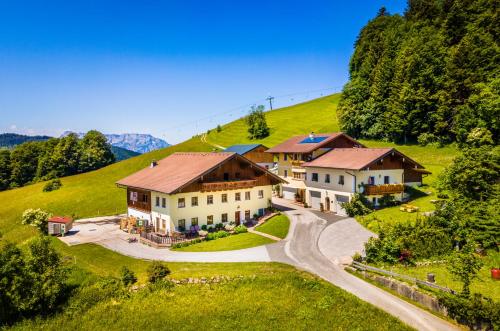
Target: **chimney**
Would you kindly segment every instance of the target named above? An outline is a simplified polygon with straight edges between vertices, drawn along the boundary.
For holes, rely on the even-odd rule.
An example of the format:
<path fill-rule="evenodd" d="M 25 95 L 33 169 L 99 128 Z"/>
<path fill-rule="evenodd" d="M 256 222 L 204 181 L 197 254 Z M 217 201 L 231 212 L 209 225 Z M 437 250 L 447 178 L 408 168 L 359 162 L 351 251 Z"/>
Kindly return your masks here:
<path fill-rule="evenodd" d="M 309 135 L 309 139 L 312 140 L 315 138 L 314 132 L 311 132 Z"/>
<path fill-rule="evenodd" d="M 150 168 L 155 168 L 153 167 L 157 166 L 157 161 L 156 160 L 152 160 L 150 166 Z"/>

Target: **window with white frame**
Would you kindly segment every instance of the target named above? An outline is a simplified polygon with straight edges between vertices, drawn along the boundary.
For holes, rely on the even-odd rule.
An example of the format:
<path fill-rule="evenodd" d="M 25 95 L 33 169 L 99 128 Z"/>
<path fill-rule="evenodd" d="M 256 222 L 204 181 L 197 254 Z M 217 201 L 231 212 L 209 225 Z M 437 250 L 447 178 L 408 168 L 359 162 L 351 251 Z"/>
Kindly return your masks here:
<path fill-rule="evenodd" d="M 250 200 L 250 191 L 246 191 L 248 192 L 245 192 L 245 200 Z"/>
<path fill-rule="evenodd" d="M 162 208 L 166 208 L 166 198 L 162 198 Z"/>
<path fill-rule="evenodd" d="M 158 207 L 160 206 L 160 197 L 157 196 L 155 200 L 157 200 L 155 202 L 155 206 Z"/>
<path fill-rule="evenodd" d="M 213 215 L 209 215 L 208 217 L 207 215 L 207 225 L 213 225 Z"/>
<path fill-rule="evenodd" d="M 312 173 L 312 176 L 311 181 L 318 182 L 318 177 L 319 179 L 318 173 Z"/>
<path fill-rule="evenodd" d="M 209 205 L 213 204 L 213 195 L 208 195 L 207 198 L 207 204 Z"/>
<path fill-rule="evenodd" d="M 325 174 L 325 183 L 330 183 L 330 174 Z"/>
<path fill-rule="evenodd" d="M 191 200 L 191 206 L 198 206 L 198 197 L 192 197 Z"/>
<path fill-rule="evenodd" d="M 223 194 L 222 193 L 221 198 L 222 203 L 227 203 L 228 199 L 227 198 L 227 194 Z"/>
<path fill-rule="evenodd" d="M 338 184 L 340 185 L 344 185 L 344 175 L 339 175 L 339 179 Z"/>
<path fill-rule="evenodd" d="M 264 197 L 264 191 L 263 190 L 259 190 L 258 193 L 258 198 L 261 199 Z"/>
<path fill-rule="evenodd" d="M 178 208 L 184 208 L 185 206 L 185 198 L 179 198 L 178 201 Z"/>

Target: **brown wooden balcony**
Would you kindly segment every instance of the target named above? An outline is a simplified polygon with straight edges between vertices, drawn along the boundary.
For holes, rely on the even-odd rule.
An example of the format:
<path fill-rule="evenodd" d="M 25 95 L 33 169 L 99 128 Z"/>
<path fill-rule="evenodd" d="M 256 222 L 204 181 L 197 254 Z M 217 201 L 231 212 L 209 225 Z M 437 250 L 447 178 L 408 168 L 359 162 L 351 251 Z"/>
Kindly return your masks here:
<path fill-rule="evenodd" d="M 305 161 L 301 160 L 292 160 L 291 162 L 292 166 L 301 167 L 304 162 L 305 164 Z"/>
<path fill-rule="evenodd" d="M 204 192 L 217 191 L 221 191 L 241 189 L 246 189 L 254 187 L 256 184 L 256 179 L 247 179 L 245 180 L 234 180 L 214 182 L 207 182 L 201 183 L 201 191 Z"/>
<path fill-rule="evenodd" d="M 382 185 L 364 185 L 364 194 L 367 195 L 378 195 L 391 194 L 395 194 L 404 192 L 404 184 L 384 184 Z"/>

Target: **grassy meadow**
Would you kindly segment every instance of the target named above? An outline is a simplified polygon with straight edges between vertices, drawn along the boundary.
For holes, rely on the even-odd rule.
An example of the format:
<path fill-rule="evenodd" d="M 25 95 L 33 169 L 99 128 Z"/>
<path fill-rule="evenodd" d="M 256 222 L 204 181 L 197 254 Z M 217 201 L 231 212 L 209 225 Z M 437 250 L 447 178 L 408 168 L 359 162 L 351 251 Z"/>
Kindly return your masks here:
<path fill-rule="evenodd" d="M 289 230 L 290 222 L 289 218 L 284 214 L 278 214 L 269 219 L 264 223 L 256 227 L 255 230 L 264 233 L 272 235 L 279 238 L 284 239 L 287 235 Z"/>
<path fill-rule="evenodd" d="M 315 278 L 306 273 L 297 271 L 291 267 L 277 264 L 266 264 L 266 270 L 257 275 L 248 275 L 223 283 L 206 285 L 150 286 L 137 292 L 126 292 L 121 295 L 113 293 L 108 297 L 103 297 L 95 305 L 79 310 L 74 309 L 74 302 L 79 302 L 80 298 L 74 298 L 65 311 L 47 319 L 30 320 L 15 325 L 14 330 L 197 330 L 201 328 L 209 330 L 295 330 L 299 329 L 320 330 L 387 330 L 388 326 L 393 330 L 410 330 L 410 328 L 386 313 L 342 290 Z M 244 264 L 241 273 L 246 273 L 246 266 L 251 264 Z"/>

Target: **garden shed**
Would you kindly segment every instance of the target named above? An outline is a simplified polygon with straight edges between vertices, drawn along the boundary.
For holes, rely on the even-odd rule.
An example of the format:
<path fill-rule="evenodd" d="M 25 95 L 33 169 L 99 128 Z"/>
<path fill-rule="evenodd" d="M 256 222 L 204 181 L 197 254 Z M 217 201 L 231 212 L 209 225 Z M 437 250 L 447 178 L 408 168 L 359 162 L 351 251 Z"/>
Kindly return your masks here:
<path fill-rule="evenodd" d="M 51 235 L 59 235 L 63 236 L 72 228 L 73 220 L 71 217 L 63 216 L 54 216 L 48 219 L 48 234 Z"/>

